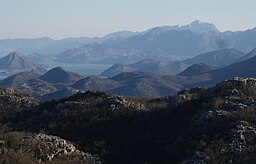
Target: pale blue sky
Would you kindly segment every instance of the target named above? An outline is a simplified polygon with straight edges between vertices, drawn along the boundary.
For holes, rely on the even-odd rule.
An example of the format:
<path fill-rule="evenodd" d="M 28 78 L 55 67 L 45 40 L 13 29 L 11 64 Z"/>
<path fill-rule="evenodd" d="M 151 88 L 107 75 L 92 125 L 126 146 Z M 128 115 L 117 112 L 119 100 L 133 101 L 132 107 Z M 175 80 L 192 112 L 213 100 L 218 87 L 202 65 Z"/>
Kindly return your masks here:
<path fill-rule="evenodd" d="M 123 30 L 138 31 L 142 31 L 155 26 L 180 24 L 182 25 L 190 23 L 194 20 L 198 20 L 215 24 L 221 31 L 232 30 L 232 31 L 243 30 L 250 28 L 256 27 L 256 0 L 0 0 L 0 39 L 11 38 L 26 38 L 49 37 L 57 39 L 68 37 L 98 36 L 102 36 L 108 33 Z"/>

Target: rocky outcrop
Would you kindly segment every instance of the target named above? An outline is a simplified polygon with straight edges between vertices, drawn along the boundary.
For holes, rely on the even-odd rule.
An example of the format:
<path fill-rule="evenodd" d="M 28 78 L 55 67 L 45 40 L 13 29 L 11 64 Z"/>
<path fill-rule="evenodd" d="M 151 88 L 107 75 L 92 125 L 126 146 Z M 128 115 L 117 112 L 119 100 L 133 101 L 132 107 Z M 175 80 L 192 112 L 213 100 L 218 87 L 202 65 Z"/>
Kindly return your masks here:
<path fill-rule="evenodd" d="M 98 155 L 92 155 L 79 150 L 73 145 L 69 143 L 67 141 L 56 136 L 48 135 L 41 133 L 33 135 L 24 137 L 20 142 L 20 151 L 23 151 L 29 153 L 38 159 L 38 161 L 51 161 L 55 159 L 61 158 L 62 159 L 71 159 L 75 161 L 79 161 L 81 163 L 86 163 L 84 162 L 95 164 L 99 164 L 101 163 L 99 159 Z"/>
<path fill-rule="evenodd" d="M 256 126 L 254 123 L 253 119 L 249 119 L 244 116 L 240 116 L 244 113 L 254 113 L 255 108 L 256 104 L 255 102 L 256 94 L 255 90 L 256 88 L 256 79 L 252 78 L 239 78 L 237 77 L 230 80 L 226 80 L 220 83 L 214 87 L 209 89 L 205 92 L 201 94 L 201 99 L 210 104 L 203 106 L 206 108 L 199 109 L 197 114 L 194 115 L 191 121 L 193 126 L 199 128 L 203 129 L 202 132 L 206 133 L 210 131 L 207 127 L 207 125 L 212 124 L 212 125 L 218 122 L 226 124 L 224 125 L 226 130 L 219 133 L 216 137 L 221 140 L 221 146 L 219 150 L 217 150 L 222 156 L 226 155 L 230 157 L 230 161 L 233 162 L 231 157 L 241 155 L 242 153 L 246 154 L 253 151 L 256 138 Z M 189 157 L 184 163 L 202 163 L 206 163 L 204 157 L 207 157 L 207 153 L 198 153 L 202 155 L 199 156 L 197 152 L 196 155 Z M 189 91 L 185 92 L 189 93 Z"/>
<path fill-rule="evenodd" d="M 1 102 L 0 106 L 2 106 L 2 108 L 8 108 L 8 107 L 12 109 L 24 109 L 22 110 L 30 109 L 38 105 L 39 103 L 40 102 L 36 99 L 27 94 L 24 94 L 17 91 L 11 88 L 1 88 L 0 91 L 0 102 Z"/>
<path fill-rule="evenodd" d="M 223 151 L 227 151 L 231 153 L 238 153 L 244 151 L 248 151 L 252 149 L 253 147 L 251 146 L 254 142 L 256 138 L 256 125 L 250 123 L 246 121 L 238 121 L 233 124 L 229 134 L 228 136 L 229 140 L 227 142 L 227 146 L 221 150 Z"/>
<path fill-rule="evenodd" d="M 129 98 L 122 96 L 115 96 L 98 91 L 87 91 L 83 92 L 80 92 L 68 98 L 64 99 L 65 100 L 64 102 L 59 104 L 57 108 L 61 108 L 64 106 L 73 109 L 81 109 L 81 107 L 86 107 L 95 105 L 96 106 L 102 107 L 111 110 L 118 110 L 127 108 L 137 110 L 146 110 L 146 109 L 145 105 L 141 102 L 137 100 Z"/>

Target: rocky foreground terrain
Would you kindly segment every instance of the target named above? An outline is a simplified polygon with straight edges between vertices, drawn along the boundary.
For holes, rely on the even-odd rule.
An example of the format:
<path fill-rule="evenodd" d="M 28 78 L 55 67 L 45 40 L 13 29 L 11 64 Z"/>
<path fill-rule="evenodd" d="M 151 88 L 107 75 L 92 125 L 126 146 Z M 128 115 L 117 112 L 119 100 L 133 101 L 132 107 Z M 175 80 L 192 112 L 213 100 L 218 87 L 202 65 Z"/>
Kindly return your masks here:
<path fill-rule="evenodd" d="M 63 99 L 46 102 L 42 102 L 32 97 L 9 88 L 0 89 L 0 163 L 51 163 L 159 163 L 254 163 L 256 150 L 256 78 L 234 78 L 223 81 L 211 88 L 199 87 L 181 91 L 175 95 L 159 98 L 141 98 L 111 95 L 103 92 L 93 91 L 79 92 Z"/>

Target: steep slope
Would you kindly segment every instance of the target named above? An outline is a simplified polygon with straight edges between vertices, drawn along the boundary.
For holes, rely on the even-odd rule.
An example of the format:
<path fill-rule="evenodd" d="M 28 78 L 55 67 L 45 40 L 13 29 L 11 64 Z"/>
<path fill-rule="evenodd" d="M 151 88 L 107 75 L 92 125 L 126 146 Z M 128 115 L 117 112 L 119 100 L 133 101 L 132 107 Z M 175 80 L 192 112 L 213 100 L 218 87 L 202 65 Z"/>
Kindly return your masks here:
<path fill-rule="evenodd" d="M 106 35 L 103 37 L 105 41 L 112 39 L 123 39 L 128 38 L 137 34 L 139 33 L 137 32 L 133 32 L 125 30 L 126 31 L 120 31 L 112 33 L 110 33 Z"/>
<path fill-rule="evenodd" d="M 54 154 L 53 159 L 58 157 L 55 150 L 61 150 L 59 153 L 62 160 L 66 159 L 63 154 L 69 155 L 69 153 L 76 150 L 75 145 L 83 150 L 87 150 L 86 152 L 98 154 L 104 163 L 120 163 L 124 164 L 137 163 L 228 163 L 253 163 L 256 159 L 255 155 L 256 137 L 256 113 L 255 109 L 256 105 L 255 101 L 256 97 L 256 79 L 250 78 L 234 78 L 236 79 L 225 80 L 210 88 L 194 88 L 190 90 L 184 90 L 173 96 L 151 99 L 145 98 L 141 99 L 137 98 L 111 95 L 103 92 L 95 91 L 81 92 L 63 99 L 43 103 L 32 110 L 23 110 L 6 118 L 6 123 L 14 129 L 33 132 L 44 131 L 49 134 L 54 134 L 55 136 L 43 134 L 29 135 L 23 138 L 21 144 L 11 144 L 11 137 L 2 138 L 0 133 L 0 148 L 15 145 L 16 149 L 23 145 L 23 149 L 17 149 L 23 151 L 34 150 L 30 152 L 37 157 L 42 157 L 46 154 L 50 155 Z M 78 151 L 73 161 L 79 159 L 81 151 Z M 72 140 L 73 144 L 68 143 L 61 138 Z M 16 132 L 15 135 L 20 134 Z"/>
<path fill-rule="evenodd" d="M 194 64 L 186 69 L 180 73 L 178 74 L 181 76 L 194 76 L 202 74 L 208 72 L 212 70 L 218 69 L 218 67 L 216 66 L 209 65 L 202 63 L 198 63 L 200 64 Z"/>
<path fill-rule="evenodd" d="M 238 61 L 241 57 L 245 55 L 244 53 L 234 49 L 225 49 L 221 50 L 213 51 L 202 54 L 199 55 L 193 58 L 188 59 L 184 60 L 185 63 L 190 64 L 202 63 L 210 65 L 215 65 L 223 67 Z"/>
<path fill-rule="evenodd" d="M 183 88 L 182 84 L 176 83 L 170 78 L 155 74 L 140 72 L 129 72 L 125 73 L 122 73 L 115 76 L 109 79 L 119 82 L 121 86 L 107 91 L 107 92 L 114 93 L 122 95 L 143 96 L 157 96 L 161 95 L 163 96 L 175 94 L 175 93 Z"/>
<path fill-rule="evenodd" d="M 40 72 L 44 72 L 46 70 L 43 67 L 31 61 L 26 57 L 20 53 L 18 52 L 13 52 L 0 59 L 0 69 L 7 70 L 15 71 L 16 70 L 25 70 L 29 71 L 33 69 L 34 70 L 36 70 Z"/>
<path fill-rule="evenodd" d="M 142 34 L 144 34 L 153 30 L 153 29 L 157 29 L 163 31 L 175 30 L 180 31 L 184 31 L 188 30 L 193 32 L 202 34 L 207 33 L 217 33 L 221 32 L 213 25 L 214 24 L 202 22 L 198 20 L 196 20 L 186 25 L 181 25 L 165 26 L 161 26 L 149 29 L 141 33 Z"/>
<path fill-rule="evenodd" d="M 171 74 L 175 74 L 179 73 L 185 69 L 186 67 L 187 69 L 187 65 L 180 61 L 157 61 L 150 59 L 146 59 L 133 64 L 128 65 L 138 70 L 139 71 L 153 73 L 165 75 Z"/>
<path fill-rule="evenodd" d="M 102 44 L 89 44 L 85 46 L 79 48 L 68 50 L 56 56 L 56 60 L 60 62 L 87 63 L 104 63 L 117 64 L 115 63 L 129 64 L 140 61 L 140 60 L 153 58 L 156 60 L 170 60 L 175 57 L 189 56 L 193 56 L 202 52 L 210 51 L 218 48 L 216 45 L 209 41 L 207 37 L 203 37 L 202 35 L 188 30 L 184 31 L 178 30 L 163 31 L 160 29 L 153 29 L 153 30 L 141 35 L 136 35 L 126 39 L 118 40 L 118 39 L 110 42 L 106 42 Z M 184 50 L 184 45 L 187 47 Z"/>
<path fill-rule="evenodd" d="M 16 74 L 5 79 L 4 79 L 0 82 L 0 86 L 2 86 L 11 87 L 23 92 L 31 94 L 36 97 L 39 98 L 43 95 L 53 92 L 54 92 L 58 89 L 55 86 L 47 82 L 40 79 L 37 79 L 41 76 L 33 72 L 22 72 L 17 74 Z"/>
<path fill-rule="evenodd" d="M 157 27 L 149 29 L 126 38 L 119 38 L 106 40 L 103 42 L 95 44 L 91 43 L 79 48 L 71 49 L 57 55 L 56 60 L 62 62 L 87 63 L 103 63 L 114 64 L 118 63 L 129 64 L 145 59 L 165 60 L 181 59 L 185 57 L 191 57 L 211 51 L 224 50 L 222 49 L 234 48 L 246 52 L 256 47 L 255 37 L 256 33 L 255 29 L 238 32 L 219 32 L 217 28 L 213 25 L 208 23 L 204 23 L 197 21 L 190 23 L 192 24 L 181 26 L 169 26 Z M 210 64 L 212 65 L 216 63 L 222 66 L 228 65 L 235 61 L 237 58 L 234 53 L 238 54 L 242 52 L 234 52 L 234 50 L 230 53 L 230 58 L 223 58 L 219 53 L 220 59 L 214 59 L 205 64 Z M 229 60 L 227 62 L 220 62 L 221 59 Z M 197 63 L 201 63 L 204 61 L 197 61 Z"/>
<path fill-rule="evenodd" d="M 40 75 L 33 72 L 22 72 L 11 76 L 7 78 L 2 80 L 0 83 L 0 85 L 12 87 L 16 88 L 17 87 L 24 84 L 30 79 L 38 78 Z"/>
<path fill-rule="evenodd" d="M 100 74 L 100 76 L 107 77 L 115 76 L 116 75 L 123 72 L 130 72 L 135 70 L 135 69 L 127 65 L 117 64 L 112 65 L 110 68 L 109 68 Z"/>
<path fill-rule="evenodd" d="M 194 85 L 213 85 L 223 80 L 232 78 L 237 77 L 242 77 L 246 78 L 247 77 L 251 77 L 255 78 L 256 76 L 256 65 L 255 67 L 256 60 L 256 56 L 240 62 L 238 62 L 222 68 L 220 69 L 214 70 L 207 72 L 204 73 L 198 76 L 198 77 L 202 76 L 206 76 L 211 77 L 203 82 L 200 82 L 200 80 L 197 84 L 195 83 L 191 83 L 192 87 Z M 194 79 L 196 77 L 195 75 Z"/>
<path fill-rule="evenodd" d="M 180 61 L 156 61 L 152 59 L 146 59 L 135 63 L 127 65 L 121 64 L 116 64 L 112 66 L 108 69 L 104 71 L 101 75 L 101 76 L 106 77 L 111 77 L 116 75 L 120 73 L 128 72 L 137 71 L 148 73 L 153 73 L 163 75 L 168 75 L 172 74 L 173 75 L 179 73 L 189 66 Z"/>
<path fill-rule="evenodd" d="M 62 67 L 58 67 L 54 68 L 50 70 L 38 78 L 40 79 L 50 83 L 66 83 L 64 84 L 72 83 L 82 78 L 82 76 L 78 74 L 64 70 Z"/>
<path fill-rule="evenodd" d="M 63 76 L 63 69 L 57 68 L 41 76 L 30 72 L 25 72 L 14 75 L 1 81 L 0 84 L 2 86 L 14 87 L 14 88 L 24 92 L 29 93 L 35 96 L 40 99 L 45 100 L 56 99 L 71 95 L 75 93 L 79 90 L 86 91 L 84 90 L 104 91 L 115 94 L 123 95 L 146 96 L 156 96 L 171 95 L 184 88 L 183 85 L 190 82 L 190 80 L 193 81 L 193 79 L 187 79 L 183 77 L 171 76 L 161 76 L 161 75 L 142 72 L 137 72 L 121 73 L 111 78 L 102 78 L 95 76 L 89 76 L 81 79 L 81 76 L 72 76 L 65 71 Z"/>
<path fill-rule="evenodd" d="M 40 97 L 41 100 L 45 101 L 49 101 L 55 99 L 59 99 L 70 96 L 80 91 L 71 87 L 63 86 L 60 88 L 59 88 L 55 91 L 45 94 Z"/>
<path fill-rule="evenodd" d="M 90 76 L 80 80 L 70 86 L 80 90 L 93 90 L 106 91 L 107 93 L 111 93 L 120 95 L 143 96 L 158 96 L 171 95 L 184 88 L 182 85 L 186 79 L 172 76 L 163 76 L 155 74 L 135 71 L 131 72 L 124 72 L 110 78 L 100 78 L 96 76 Z"/>
<path fill-rule="evenodd" d="M 188 30 L 199 33 L 217 33 L 221 32 L 215 27 L 216 26 L 210 23 L 201 22 L 198 20 L 196 20 L 194 21 L 188 25 L 180 26 L 180 30 Z"/>
<path fill-rule="evenodd" d="M 221 43 L 224 46 L 232 47 L 236 49 L 240 50 L 244 52 L 248 52 L 255 48 L 256 46 L 256 39 L 255 41 L 256 35 L 256 29 L 255 27 L 251 27 L 254 29 L 249 29 L 244 31 L 232 32 L 226 32 L 222 33 L 222 37 L 223 39 Z"/>
<path fill-rule="evenodd" d="M 96 76 L 89 76 L 87 77 L 82 79 L 78 81 L 72 85 L 70 86 L 76 89 L 83 90 L 94 90 L 105 91 L 110 90 L 114 88 L 119 87 L 120 85 L 119 83 L 113 80 L 105 78 L 101 78 Z"/>
<path fill-rule="evenodd" d="M 35 63 L 45 64 L 49 63 L 53 61 L 54 61 L 55 57 L 53 54 L 37 53 L 33 53 L 27 56 L 31 61 L 37 62 Z"/>
<path fill-rule="evenodd" d="M 22 110 L 28 110 L 32 108 L 33 108 L 39 104 L 39 100 L 38 100 L 33 97 L 29 95 L 18 91 L 12 88 L 6 87 L 1 87 L 0 90 L 0 119 L 8 113 L 11 112 Z"/>
<path fill-rule="evenodd" d="M 58 54 L 56 60 L 60 62 L 88 63 L 106 63 L 117 64 L 115 63 L 129 64 L 140 61 L 140 60 L 153 58 L 156 60 L 167 60 L 174 59 L 174 57 L 191 56 L 204 52 L 216 49 L 219 47 L 209 38 L 215 38 L 219 36 L 210 37 L 212 36 L 203 36 L 208 32 L 215 35 L 218 35 L 218 31 L 214 25 L 198 22 L 200 21 L 196 21 L 187 26 L 172 26 L 158 27 L 150 29 L 127 38 L 117 39 L 113 39 L 100 43 L 91 43 L 79 48 L 73 49 L 68 50 L 62 53 Z M 184 45 L 187 47 L 184 50 Z"/>
<path fill-rule="evenodd" d="M 255 66 L 256 60 L 256 56 L 254 57 L 249 59 L 241 62 L 235 63 L 233 64 L 218 70 L 210 72 L 214 80 L 220 81 L 222 80 L 231 78 L 236 77 L 256 77 L 256 64 Z"/>
<path fill-rule="evenodd" d="M 240 58 L 238 61 L 243 61 L 247 60 L 256 56 L 256 48 L 254 49 L 247 54 Z"/>
<path fill-rule="evenodd" d="M 10 39 L 0 40 L 0 54 L 6 54 L 16 50 L 25 54 L 30 54 L 36 52 L 42 53 L 47 55 L 50 54 L 61 54 L 56 60 L 64 62 L 90 63 L 97 62 L 101 63 L 106 62 L 113 64 L 121 62 L 122 63 L 131 56 L 136 57 L 136 60 L 130 63 L 137 62 L 144 59 L 152 58 L 153 54 L 161 56 L 162 60 L 164 60 L 170 56 L 175 56 L 182 58 L 183 56 L 190 57 L 210 51 L 228 48 L 234 48 L 242 51 L 247 52 L 256 47 L 256 43 L 255 39 L 256 35 L 256 28 L 238 32 L 220 32 L 213 24 L 195 21 L 187 25 L 180 26 L 180 25 L 156 27 L 139 33 L 126 31 L 112 33 L 101 38 L 96 37 L 92 38 L 83 37 L 79 38 L 67 38 L 60 40 L 54 40 L 49 38 L 27 39 Z M 106 50 L 101 50 L 99 56 L 96 50 L 100 48 L 91 46 L 89 45 L 95 42 L 99 44 Z M 85 57 L 88 56 L 98 56 L 100 61 L 95 60 L 91 61 L 89 60 L 93 57 Z M 72 57 L 68 58 L 68 56 L 74 54 L 78 57 Z M 84 52 L 76 50 L 79 46 Z M 185 44 L 187 48 L 183 48 Z M 60 56 L 64 57 L 62 60 Z M 148 52 L 147 49 L 151 49 Z M 111 63 L 114 58 L 115 60 Z"/>
<path fill-rule="evenodd" d="M 56 61 L 66 63 L 92 63 L 98 60 L 100 60 L 106 58 L 105 54 L 106 55 L 115 51 L 114 49 L 112 50 L 104 45 L 97 43 L 90 43 L 86 45 L 78 48 L 70 49 L 67 50 L 57 55 L 56 56 Z M 112 55 L 108 55 L 111 57 L 115 56 L 113 53 Z"/>

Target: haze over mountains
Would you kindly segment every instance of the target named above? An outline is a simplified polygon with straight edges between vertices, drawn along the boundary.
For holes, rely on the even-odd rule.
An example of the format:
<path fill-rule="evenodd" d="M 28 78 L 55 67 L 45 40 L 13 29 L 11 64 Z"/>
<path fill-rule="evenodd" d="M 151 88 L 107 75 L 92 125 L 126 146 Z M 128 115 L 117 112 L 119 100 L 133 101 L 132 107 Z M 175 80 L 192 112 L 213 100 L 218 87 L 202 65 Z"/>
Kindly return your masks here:
<path fill-rule="evenodd" d="M 256 28 L 244 31 L 234 32 L 220 32 L 213 24 L 205 23 L 199 21 L 195 21 L 190 24 L 182 26 L 163 26 L 152 28 L 142 32 L 135 32 L 123 31 L 109 34 L 102 38 L 69 38 L 61 40 L 54 40 L 47 38 L 34 39 L 0 40 L 0 51 L 2 56 L 13 51 L 19 51 L 24 53 L 27 55 L 37 52 L 37 55 L 41 56 L 42 60 L 48 60 L 44 55 L 49 56 L 49 55 L 54 56 L 52 60 L 65 63 L 101 63 L 116 64 L 116 63 L 129 64 L 134 63 L 144 59 L 165 60 L 171 60 L 191 57 L 211 51 L 223 49 L 233 48 L 246 53 L 256 47 L 256 42 L 254 38 L 256 37 Z M 31 55 L 31 59 L 36 59 Z"/>
<path fill-rule="evenodd" d="M 209 72 L 209 71 L 218 69 L 219 67 L 215 65 L 209 65 L 202 63 L 198 63 L 200 64 L 194 64 L 189 67 L 177 75 L 184 76 L 194 76 Z"/>
<path fill-rule="evenodd" d="M 108 77 L 117 75 L 118 73 L 136 71 L 134 70 L 145 72 L 158 74 L 165 75 L 175 75 L 181 73 L 183 71 L 190 66 L 189 71 L 184 74 L 186 74 L 189 72 L 190 76 L 209 71 L 215 69 L 230 65 L 231 64 L 248 59 L 254 56 L 256 52 L 252 51 L 246 55 L 242 52 L 232 48 L 230 49 L 224 49 L 220 50 L 212 51 L 190 58 L 184 60 L 168 61 L 156 61 L 152 59 L 147 59 L 131 64 L 127 65 L 121 64 L 116 64 L 112 66 L 101 74 L 101 76 Z"/>
<path fill-rule="evenodd" d="M 100 63 L 117 64 L 115 63 L 130 64 L 146 59 L 152 59 L 160 61 L 163 60 L 175 60 L 184 58 L 193 57 L 199 54 L 222 49 L 233 48 L 243 52 L 248 52 L 256 46 L 254 39 L 256 35 L 256 30 L 249 30 L 242 32 L 220 32 L 212 25 L 201 23 L 197 21 L 185 27 L 187 28 L 177 26 L 173 27 L 157 27 L 138 34 L 133 35 L 127 38 L 109 40 L 99 43 L 89 43 L 80 48 L 70 49 L 56 55 L 55 61 L 66 63 L 68 62 L 79 63 Z M 203 29 L 199 34 L 199 29 Z M 243 44 L 244 40 L 247 44 Z"/>
<path fill-rule="evenodd" d="M 241 1 L 221 0 L 210 1 L 204 0 L 101 0 L 0 0 L 0 150 L 0 164 L 256 164 L 256 20 L 256 0 Z M 197 18 L 209 22 L 200 22 Z"/>
<path fill-rule="evenodd" d="M 0 42 L 0 51 L 11 50 L 13 45 L 24 52 L 29 52 L 27 57 L 15 51 L 0 59 L 0 65 L 1 73 L 10 76 L 0 81 L 0 163 L 16 163 L 21 161 L 25 163 L 33 163 L 44 162 L 49 163 L 89 163 L 95 164 L 110 163 L 234 163 L 251 163 L 255 162 L 256 142 L 256 116 L 255 112 L 256 84 L 256 54 L 255 29 L 242 32 L 221 32 L 212 24 L 195 21 L 188 25 L 156 27 L 139 33 L 125 31 L 109 34 L 102 38 L 75 38 L 56 41 L 47 38 L 31 40 L 7 40 Z M 55 62 L 59 65 L 81 66 L 111 64 L 113 65 L 98 75 L 82 76 L 77 73 L 67 70 L 60 66 L 47 70 L 39 64 Z M 65 140 L 60 137 L 70 140 L 74 145 Z M 53 134 L 59 137 L 46 134 Z M 84 66 L 82 71 L 86 71 Z"/>
<path fill-rule="evenodd" d="M 48 38 L 29 40 L 4 40 L 0 41 L 0 49 L 10 50 L 12 46 L 23 51 L 29 51 L 34 52 L 27 57 L 16 52 L 10 54 L 0 60 L 0 64 L 2 69 L 26 71 L 12 76 L 1 81 L 0 85 L 9 86 L 30 93 L 42 99 L 60 98 L 77 92 L 80 90 L 98 90 L 121 95 L 146 96 L 165 96 L 173 94 L 183 89 L 198 86 L 206 86 L 213 85 L 222 80 L 236 76 L 249 77 L 255 77 L 254 67 L 253 63 L 255 54 L 256 41 L 255 43 L 256 33 L 255 29 L 238 32 L 221 32 L 212 24 L 195 21 L 190 24 L 182 26 L 167 26 L 151 28 L 143 32 L 133 32 L 125 31 L 109 34 L 102 38 L 72 38 L 55 41 Z M 102 72 L 100 76 L 107 77 L 91 76 L 85 77 L 59 67 L 54 68 L 49 71 L 34 71 L 41 67 L 36 63 L 48 63 L 51 61 L 67 64 L 114 64 L 110 68 Z"/>
<path fill-rule="evenodd" d="M 232 48 L 233 49 L 226 49 L 213 51 L 198 55 L 198 56 L 184 60 L 183 62 L 189 64 L 202 63 L 210 65 L 214 65 L 219 66 L 221 67 L 226 66 L 235 62 L 239 61 L 243 56 L 243 59 L 245 54 L 242 52 Z M 248 58 L 250 58 L 249 56 Z"/>
<path fill-rule="evenodd" d="M 19 72 L 28 71 L 32 71 L 36 73 L 44 73 L 48 70 L 43 66 L 38 64 L 32 61 L 28 58 L 22 54 L 18 52 L 13 52 L 2 58 L 0 58 L 0 75 L 1 77 L 5 77 Z"/>
<path fill-rule="evenodd" d="M 228 65 L 222 67 L 214 65 L 200 64 L 195 64 L 189 67 L 181 73 L 176 75 L 164 74 L 153 72 L 155 61 L 149 60 L 145 60 L 141 62 L 127 66 L 119 64 L 115 65 L 102 73 L 109 77 L 108 78 L 104 78 L 96 76 L 83 77 L 75 73 L 67 71 L 60 67 L 54 68 L 42 75 L 37 74 L 33 72 L 27 72 L 21 73 L 8 77 L 0 82 L 0 86 L 5 86 L 12 87 L 24 92 L 30 93 L 40 99 L 47 100 L 61 98 L 78 92 L 79 91 L 93 90 L 102 91 L 109 93 L 121 95 L 138 96 L 146 96 L 155 97 L 172 95 L 186 88 L 191 88 L 197 86 L 211 86 L 223 80 L 233 78 L 238 76 L 241 77 L 256 77 L 256 69 L 255 65 L 256 61 L 256 55 L 254 57 Z M 140 68 L 145 68 L 144 63 L 153 69 L 150 69 L 140 70 L 139 66 L 143 66 Z M 232 49 L 230 50 L 223 50 L 223 52 L 239 52 Z M 243 56 L 249 56 L 255 52 L 254 50 Z M 211 52 L 208 54 L 217 55 Z M 223 54 L 218 52 L 218 54 Z"/>
<path fill-rule="evenodd" d="M 123 72 L 127 72 L 138 71 L 152 73 L 164 75 L 170 75 L 170 74 L 174 75 L 179 73 L 188 67 L 188 65 L 181 61 L 156 61 L 152 59 L 144 59 L 144 60 L 131 64 L 127 65 L 119 64 L 115 64 L 100 74 L 100 76 L 107 77 L 115 76 L 116 75 Z"/>

